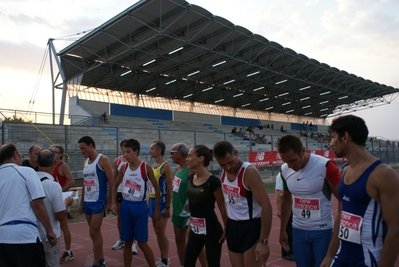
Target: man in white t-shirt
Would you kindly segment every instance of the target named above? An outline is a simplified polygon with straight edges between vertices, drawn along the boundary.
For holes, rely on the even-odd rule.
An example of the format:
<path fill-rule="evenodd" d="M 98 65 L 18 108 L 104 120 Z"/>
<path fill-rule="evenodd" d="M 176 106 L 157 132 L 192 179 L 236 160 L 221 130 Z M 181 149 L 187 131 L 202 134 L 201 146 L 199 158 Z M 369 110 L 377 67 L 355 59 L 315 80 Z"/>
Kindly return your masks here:
<path fill-rule="evenodd" d="M 338 185 L 341 179 L 341 175 L 335 163 L 326 158 L 306 152 L 301 141 L 297 136 L 291 135 L 285 135 L 278 140 L 277 149 L 281 158 L 285 162 L 281 167 L 281 175 L 283 183 L 283 194 L 281 208 L 280 243 L 284 250 L 289 251 L 288 237 L 285 231 L 291 212 L 293 213 L 293 241 L 295 262 L 297 267 L 305 267 L 320 266 L 327 252 L 329 245 L 338 243 L 338 235 L 333 235 L 333 227 L 336 234 L 338 227 L 334 227 L 334 220 L 332 214 L 332 194 L 338 201 L 340 210 L 341 202 L 338 193 Z M 335 220 L 340 220 L 336 216 Z"/>
<path fill-rule="evenodd" d="M 45 258 L 43 246 L 41 242 L 38 227 L 38 221 L 42 223 L 45 229 L 47 239 L 52 246 L 57 245 L 57 237 L 53 231 L 43 199 L 45 196 L 40 180 L 36 172 L 32 168 L 20 166 L 22 162 L 22 157 L 15 145 L 11 143 L 0 146 L 0 215 L 0 266 L 15 266 L 19 267 L 32 266 L 45 266 Z"/>
<path fill-rule="evenodd" d="M 55 267 L 60 265 L 59 259 L 60 251 L 60 244 L 59 240 L 60 236 L 60 222 L 66 219 L 67 214 L 60 184 L 54 181 L 54 178 L 51 173 L 56 163 L 56 155 L 51 149 L 41 149 L 37 155 L 37 160 L 39 171 L 37 172 L 43 187 L 46 197 L 44 201 L 54 232 L 57 238 L 57 245 L 52 246 L 45 235 L 45 230 L 42 224 L 39 222 L 39 229 L 44 247 L 46 262 L 48 267 Z"/>

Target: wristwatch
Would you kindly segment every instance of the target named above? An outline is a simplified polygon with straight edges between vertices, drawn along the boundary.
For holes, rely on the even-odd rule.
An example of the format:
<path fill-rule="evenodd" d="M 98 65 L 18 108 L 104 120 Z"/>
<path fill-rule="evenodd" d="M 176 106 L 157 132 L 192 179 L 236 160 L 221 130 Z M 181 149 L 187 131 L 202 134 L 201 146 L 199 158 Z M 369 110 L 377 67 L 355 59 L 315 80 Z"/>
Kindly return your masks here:
<path fill-rule="evenodd" d="M 268 239 L 259 239 L 258 242 L 266 245 L 268 244 Z"/>

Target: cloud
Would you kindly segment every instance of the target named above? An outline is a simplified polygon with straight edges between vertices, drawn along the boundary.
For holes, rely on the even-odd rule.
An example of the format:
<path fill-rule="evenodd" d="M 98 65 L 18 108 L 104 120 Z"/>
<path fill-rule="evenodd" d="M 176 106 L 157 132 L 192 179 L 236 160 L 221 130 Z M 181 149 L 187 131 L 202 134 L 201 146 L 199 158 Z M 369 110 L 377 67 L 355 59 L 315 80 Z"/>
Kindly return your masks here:
<path fill-rule="evenodd" d="M 0 40 L 0 46 L 2 49 L 0 50 L 1 66 L 6 68 L 13 69 L 18 72 L 19 71 L 27 71 L 38 72 L 40 65 L 45 54 L 46 48 L 44 44 L 43 47 L 40 47 L 28 42 L 15 43 L 13 42 Z"/>

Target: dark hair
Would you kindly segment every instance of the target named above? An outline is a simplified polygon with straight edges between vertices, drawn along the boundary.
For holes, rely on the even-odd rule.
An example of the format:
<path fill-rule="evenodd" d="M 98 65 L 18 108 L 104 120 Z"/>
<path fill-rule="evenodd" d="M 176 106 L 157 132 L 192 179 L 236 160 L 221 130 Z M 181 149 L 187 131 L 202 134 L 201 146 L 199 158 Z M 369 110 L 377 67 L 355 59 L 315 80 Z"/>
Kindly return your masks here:
<path fill-rule="evenodd" d="M 285 153 L 289 151 L 289 150 L 293 150 L 296 153 L 300 155 L 303 147 L 303 145 L 301 141 L 297 136 L 291 135 L 283 135 L 279 140 L 277 144 L 277 149 L 279 153 Z"/>
<path fill-rule="evenodd" d="M 166 149 L 166 148 L 165 144 L 161 141 L 157 140 L 155 140 L 151 143 L 155 144 L 155 146 L 161 150 L 161 154 L 163 157 Z"/>
<path fill-rule="evenodd" d="M 55 148 L 56 148 L 58 149 L 60 154 L 61 154 L 60 159 L 64 158 L 63 157 L 64 152 L 64 148 L 60 145 L 54 145 L 50 146 L 50 149 Z"/>
<path fill-rule="evenodd" d="M 339 137 L 343 137 L 346 131 L 351 137 L 352 141 L 356 144 L 361 146 L 365 146 L 369 132 L 365 122 L 362 118 L 352 115 L 348 115 L 340 117 L 333 120 L 333 121 L 329 128 L 329 133 L 336 132 Z"/>
<path fill-rule="evenodd" d="M 193 148 L 195 153 L 197 157 L 204 157 L 204 166 L 208 167 L 213 158 L 212 154 L 210 150 L 207 146 L 203 145 L 195 145 Z"/>
<path fill-rule="evenodd" d="M 130 148 L 134 151 L 138 151 L 138 153 L 137 155 L 141 154 L 140 153 L 140 145 L 139 141 L 138 141 L 135 139 L 127 139 L 123 140 L 125 141 L 123 145 L 123 147 Z"/>
<path fill-rule="evenodd" d="M 234 146 L 229 142 L 227 141 L 218 141 L 213 147 L 213 153 L 216 158 L 221 158 L 229 154 L 233 155 L 235 150 Z"/>
<path fill-rule="evenodd" d="M 78 142 L 79 143 L 85 143 L 88 147 L 91 144 L 95 150 L 95 143 L 93 139 L 89 136 L 84 136 L 80 138 Z"/>
<path fill-rule="evenodd" d="M 127 140 L 128 139 L 123 139 L 120 143 L 120 147 L 122 148 L 126 142 Z"/>
<path fill-rule="evenodd" d="M 54 151 L 50 149 L 41 149 L 38 154 L 37 157 L 37 162 L 40 168 L 41 167 L 51 167 L 55 161 L 56 159 L 56 155 Z"/>
<path fill-rule="evenodd" d="M 176 150 L 181 152 L 181 154 L 185 159 L 188 155 L 188 150 L 189 152 L 187 145 L 184 143 L 178 143 L 173 146 L 177 145 L 177 146 Z"/>
<path fill-rule="evenodd" d="M 37 145 L 33 145 L 30 147 L 28 152 L 31 153 L 33 152 L 31 151 L 33 151 L 35 147 L 39 147 Z"/>
<path fill-rule="evenodd" d="M 4 161 L 11 159 L 14 155 L 15 152 L 18 151 L 18 150 L 15 144 L 13 143 L 6 143 L 0 147 L 0 164 L 3 164 Z"/>

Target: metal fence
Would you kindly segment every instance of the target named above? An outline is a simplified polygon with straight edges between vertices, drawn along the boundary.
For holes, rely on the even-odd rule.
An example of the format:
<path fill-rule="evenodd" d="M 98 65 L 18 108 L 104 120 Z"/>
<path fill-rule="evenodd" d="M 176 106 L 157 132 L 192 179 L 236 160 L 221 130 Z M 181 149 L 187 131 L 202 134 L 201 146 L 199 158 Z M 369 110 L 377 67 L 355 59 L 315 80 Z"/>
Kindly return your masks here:
<path fill-rule="evenodd" d="M 60 126 L 49 124 L 34 124 L 18 122 L 3 122 L 1 129 L 1 138 L 2 144 L 9 142 L 14 142 L 22 153 L 26 154 L 30 146 L 34 144 L 44 147 L 48 147 L 53 144 L 57 144 L 62 145 L 65 149 L 65 162 L 68 163 L 75 178 L 81 178 L 82 166 L 85 159 L 80 153 L 78 147 L 78 141 L 82 136 L 89 135 L 95 140 L 97 151 L 109 157 L 112 163 L 115 158 L 120 154 L 119 142 L 124 139 L 129 138 L 135 138 L 140 142 L 141 146 L 140 158 L 145 161 L 152 162 L 148 152 L 150 144 L 155 140 L 161 140 L 166 144 L 167 150 L 165 153 L 165 159 L 170 161 L 169 154 L 169 150 L 172 145 L 178 142 L 184 142 L 190 147 L 200 143 L 212 148 L 217 141 L 226 140 L 232 142 L 238 151 L 241 159 L 248 160 L 248 152 L 253 151 L 257 151 L 258 145 L 253 146 L 252 141 L 244 141 L 229 133 L 224 133 L 200 131 L 188 131 L 165 129 L 153 129 L 126 127 L 100 127 L 68 125 Z M 372 140 L 367 143 L 367 149 L 371 154 L 389 164 L 394 164 L 399 162 L 399 157 L 398 144 L 394 142 L 390 142 L 379 140 Z M 304 138 L 303 141 L 306 148 L 311 150 L 318 149 L 322 150 L 329 149 L 329 143 L 327 139 L 316 141 L 310 138 Z M 282 135 L 272 135 L 268 136 L 269 142 L 268 151 L 276 151 L 275 145 L 278 139 Z M 275 166 L 263 168 L 262 171 L 269 171 L 274 176 L 279 168 Z M 221 169 L 214 160 L 209 167 L 211 171 L 217 172 Z"/>

